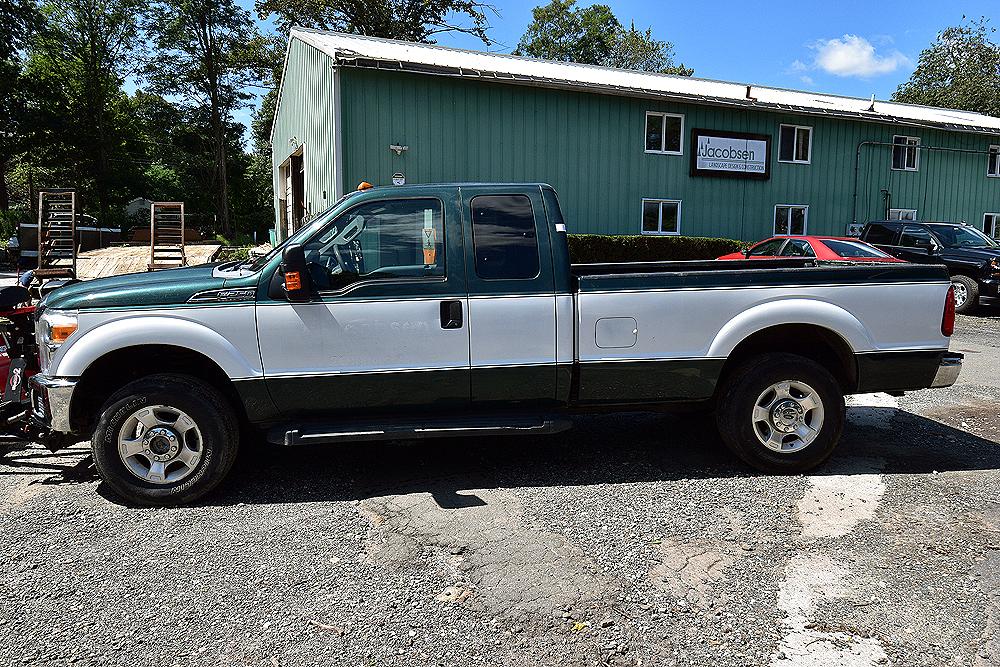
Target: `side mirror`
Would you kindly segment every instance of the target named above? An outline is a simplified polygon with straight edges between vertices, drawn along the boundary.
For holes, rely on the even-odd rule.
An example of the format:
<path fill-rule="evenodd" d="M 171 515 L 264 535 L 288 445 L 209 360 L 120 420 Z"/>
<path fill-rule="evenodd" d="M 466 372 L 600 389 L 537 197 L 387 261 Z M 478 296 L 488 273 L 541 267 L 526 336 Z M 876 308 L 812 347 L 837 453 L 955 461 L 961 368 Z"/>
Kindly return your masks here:
<path fill-rule="evenodd" d="M 284 279 L 283 287 L 289 301 L 296 302 L 304 302 L 310 300 L 310 278 L 303 248 L 299 245 L 290 245 L 282 250 L 282 260 L 280 269 Z"/>

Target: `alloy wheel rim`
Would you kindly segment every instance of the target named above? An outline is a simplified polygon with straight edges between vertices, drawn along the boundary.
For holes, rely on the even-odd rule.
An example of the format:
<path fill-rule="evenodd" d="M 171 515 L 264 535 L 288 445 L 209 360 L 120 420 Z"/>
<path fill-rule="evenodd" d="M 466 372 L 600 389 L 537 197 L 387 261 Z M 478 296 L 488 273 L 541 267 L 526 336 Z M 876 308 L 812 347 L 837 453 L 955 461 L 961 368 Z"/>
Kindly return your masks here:
<path fill-rule="evenodd" d="M 790 454 L 808 447 L 819 435 L 822 430 L 825 414 L 823 402 L 816 390 L 804 382 L 793 380 L 783 380 L 770 385 L 759 396 L 754 405 L 751 418 L 753 430 L 761 444 L 770 450 L 782 454 Z"/>
<path fill-rule="evenodd" d="M 968 297 L 968 292 L 966 286 L 959 282 L 953 282 L 954 296 L 956 307 L 960 307 L 965 304 Z"/>
<path fill-rule="evenodd" d="M 182 480 L 194 472 L 202 458 L 204 445 L 201 432 L 194 420 L 182 410 L 167 405 L 155 405 L 141 408 L 132 413 L 124 422 L 118 436 L 118 451 L 123 464 L 136 477 L 146 482 L 159 485 L 173 484 Z"/>

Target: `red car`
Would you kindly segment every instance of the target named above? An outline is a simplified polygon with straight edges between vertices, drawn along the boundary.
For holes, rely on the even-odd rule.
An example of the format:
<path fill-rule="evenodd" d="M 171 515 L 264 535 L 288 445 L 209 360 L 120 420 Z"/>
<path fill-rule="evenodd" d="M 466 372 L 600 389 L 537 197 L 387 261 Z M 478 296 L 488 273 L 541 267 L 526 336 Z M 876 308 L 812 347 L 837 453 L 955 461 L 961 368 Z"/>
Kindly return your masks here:
<path fill-rule="evenodd" d="M 783 236 L 770 238 L 756 244 L 744 253 L 732 253 L 716 258 L 720 260 L 769 259 L 800 257 L 814 257 L 821 260 L 855 261 L 862 262 L 898 262 L 903 261 L 855 238 L 843 237 L 808 236 Z"/>

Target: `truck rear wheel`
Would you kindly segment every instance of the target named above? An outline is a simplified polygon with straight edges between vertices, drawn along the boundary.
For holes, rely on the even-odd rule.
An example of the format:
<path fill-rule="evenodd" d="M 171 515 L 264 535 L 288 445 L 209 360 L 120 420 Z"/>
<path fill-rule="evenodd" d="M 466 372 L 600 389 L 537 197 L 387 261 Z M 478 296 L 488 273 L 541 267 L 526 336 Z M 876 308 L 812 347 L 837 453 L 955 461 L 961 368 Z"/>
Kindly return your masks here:
<path fill-rule="evenodd" d="M 717 426 L 724 442 L 738 457 L 751 466 L 767 473 L 788 474 L 804 472 L 817 466 L 828 458 L 838 443 L 843 428 L 845 407 L 842 389 L 830 372 L 812 360 L 794 354 L 768 354 L 751 359 L 741 365 L 726 379 L 718 397 Z"/>
<path fill-rule="evenodd" d="M 952 276 L 951 280 L 954 289 L 955 299 L 955 309 L 957 313 L 964 314 L 971 312 L 978 306 L 979 296 L 979 287 L 977 282 L 973 279 L 964 275 L 958 274 Z"/>
<path fill-rule="evenodd" d="M 128 502 L 146 506 L 166 506 L 192 502 L 214 489 L 228 473 L 236 457 L 238 446 L 238 422 L 224 397 L 214 388 L 197 379 L 182 375 L 162 374 L 149 376 L 130 383 L 111 396 L 104 405 L 92 442 L 95 463 L 102 480 L 118 495 Z"/>

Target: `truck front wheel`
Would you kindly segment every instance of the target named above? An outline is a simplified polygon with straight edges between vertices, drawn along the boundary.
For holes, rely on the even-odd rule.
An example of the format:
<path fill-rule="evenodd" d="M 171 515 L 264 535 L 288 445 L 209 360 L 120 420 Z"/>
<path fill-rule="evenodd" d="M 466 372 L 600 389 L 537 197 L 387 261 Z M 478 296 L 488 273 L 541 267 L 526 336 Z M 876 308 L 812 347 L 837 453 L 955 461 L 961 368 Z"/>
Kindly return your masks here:
<path fill-rule="evenodd" d="M 145 377 L 128 384 L 109 398 L 104 405 L 92 441 L 94 461 L 102 480 L 121 498 L 136 505 L 163 506 L 189 503 L 203 496 L 217 486 L 232 467 L 238 448 L 238 423 L 231 408 L 220 392 L 202 381 L 183 375 L 161 374 Z"/>
<path fill-rule="evenodd" d="M 739 458 L 756 469 L 770 473 L 787 474 L 804 472 L 817 466 L 828 458 L 839 441 L 844 423 L 845 405 L 841 387 L 831 373 L 812 360 L 794 354 L 769 354 L 753 358 L 736 368 L 725 380 L 718 397 L 717 426 L 724 442 Z"/>

